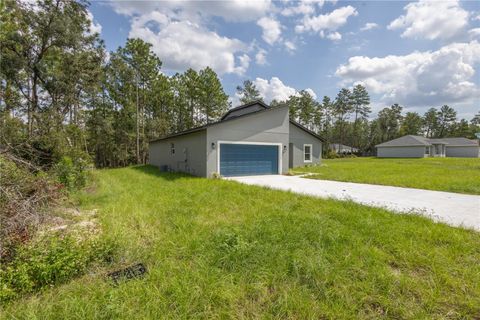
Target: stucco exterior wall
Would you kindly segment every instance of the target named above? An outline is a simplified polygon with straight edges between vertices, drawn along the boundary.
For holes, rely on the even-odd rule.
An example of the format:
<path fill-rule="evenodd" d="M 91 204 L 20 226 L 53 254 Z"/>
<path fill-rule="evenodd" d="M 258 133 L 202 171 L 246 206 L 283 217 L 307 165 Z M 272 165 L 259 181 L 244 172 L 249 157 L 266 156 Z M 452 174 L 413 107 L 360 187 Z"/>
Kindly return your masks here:
<path fill-rule="evenodd" d="M 207 128 L 206 146 L 207 162 L 206 168 L 208 177 L 214 172 L 218 172 L 217 161 L 218 141 L 244 142 L 281 143 L 282 173 L 286 173 L 288 168 L 289 115 L 287 106 L 277 108 L 276 109 L 244 116 L 240 118 L 227 121 Z M 283 146 L 287 146 L 285 152 Z M 216 144 L 214 149 L 212 143 Z"/>
<path fill-rule="evenodd" d="M 458 147 L 448 146 L 447 144 L 446 151 L 446 156 L 449 157 L 463 157 L 476 158 L 480 157 L 480 147 L 475 146 L 469 147 L 471 146 L 465 147 Z"/>
<path fill-rule="evenodd" d="M 149 145 L 149 163 L 158 167 L 164 166 L 168 166 L 170 170 L 189 173 L 198 176 L 206 176 L 207 172 L 206 167 L 206 151 L 205 147 L 206 143 L 206 130 L 205 130 L 189 134 L 155 142 L 151 142 Z M 173 143 L 175 147 L 175 154 L 171 154 L 171 144 Z"/>
<path fill-rule="evenodd" d="M 321 162 L 322 146 L 322 142 L 318 139 L 290 123 L 289 124 L 289 153 L 290 167 L 295 167 L 302 166 L 310 164 L 317 164 Z M 312 144 L 312 162 L 304 162 L 304 144 Z"/>
<path fill-rule="evenodd" d="M 382 158 L 421 158 L 425 157 L 425 146 L 409 146 L 407 147 L 377 147 L 377 157 Z"/>

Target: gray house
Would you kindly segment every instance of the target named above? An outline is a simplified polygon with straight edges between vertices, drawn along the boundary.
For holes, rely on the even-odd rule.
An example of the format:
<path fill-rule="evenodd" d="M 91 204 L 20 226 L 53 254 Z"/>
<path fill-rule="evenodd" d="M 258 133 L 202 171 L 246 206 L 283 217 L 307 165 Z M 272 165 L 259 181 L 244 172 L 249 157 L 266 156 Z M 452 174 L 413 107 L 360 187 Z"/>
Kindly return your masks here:
<path fill-rule="evenodd" d="M 477 141 L 464 138 L 453 138 L 431 139 L 420 136 L 411 135 L 407 135 L 378 145 L 376 145 L 377 157 L 384 158 L 411 158 L 434 157 L 480 157 L 480 148 Z"/>
<path fill-rule="evenodd" d="M 322 144 L 322 138 L 296 122 L 289 119 L 289 110 L 287 106 L 270 107 L 259 100 L 229 110 L 219 121 L 182 132 L 177 133 L 149 142 L 149 163 L 158 167 L 162 170 L 184 172 L 199 176 L 208 177 L 215 173 L 219 173 L 223 176 L 233 176 L 271 174 L 284 174 L 292 167 L 321 162 Z"/>

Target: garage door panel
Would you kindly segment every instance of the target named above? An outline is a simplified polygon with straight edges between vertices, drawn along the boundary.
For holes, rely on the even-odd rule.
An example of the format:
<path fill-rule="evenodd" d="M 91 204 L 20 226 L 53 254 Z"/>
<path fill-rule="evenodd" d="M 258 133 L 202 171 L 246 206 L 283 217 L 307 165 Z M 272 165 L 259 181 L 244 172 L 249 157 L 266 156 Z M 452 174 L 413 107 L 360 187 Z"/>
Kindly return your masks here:
<path fill-rule="evenodd" d="M 278 174 L 278 146 L 272 145 L 261 145 L 239 144 L 224 144 L 222 143 L 220 147 L 220 174 L 224 176 L 254 175 L 267 174 Z"/>

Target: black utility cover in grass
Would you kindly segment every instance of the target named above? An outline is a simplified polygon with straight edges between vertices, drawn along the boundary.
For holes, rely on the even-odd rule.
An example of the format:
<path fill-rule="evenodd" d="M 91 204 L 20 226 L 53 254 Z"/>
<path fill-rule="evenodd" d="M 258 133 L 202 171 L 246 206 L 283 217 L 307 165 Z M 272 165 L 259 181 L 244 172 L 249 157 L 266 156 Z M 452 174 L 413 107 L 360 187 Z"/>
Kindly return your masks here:
<path fill-rule="evenodd" d="M 119 282 L 123 280 L 130 280 L 136 278 L 143 277 L 143 275 L 148 271 L 143 263 L 138 263 L 138 264 L 128 267 L 124 269 L 115 271 L 108 274 L 108 277 L 110 277 L 116 286 Z"/>

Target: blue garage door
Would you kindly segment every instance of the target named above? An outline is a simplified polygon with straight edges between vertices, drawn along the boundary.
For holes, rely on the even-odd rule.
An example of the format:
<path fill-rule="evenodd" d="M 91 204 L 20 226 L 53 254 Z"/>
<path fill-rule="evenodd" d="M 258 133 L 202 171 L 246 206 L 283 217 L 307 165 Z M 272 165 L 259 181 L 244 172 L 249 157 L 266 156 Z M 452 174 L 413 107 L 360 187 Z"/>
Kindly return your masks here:
<path fill-rule="evenodd" d="M 220 151 L 220 174 L 223 176 L 237 176 L 271 174 L 278 174 L 278 146 L 266 145 L 229 144 L 221 144 Z"/>

